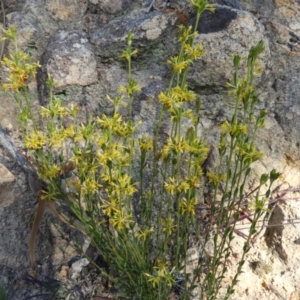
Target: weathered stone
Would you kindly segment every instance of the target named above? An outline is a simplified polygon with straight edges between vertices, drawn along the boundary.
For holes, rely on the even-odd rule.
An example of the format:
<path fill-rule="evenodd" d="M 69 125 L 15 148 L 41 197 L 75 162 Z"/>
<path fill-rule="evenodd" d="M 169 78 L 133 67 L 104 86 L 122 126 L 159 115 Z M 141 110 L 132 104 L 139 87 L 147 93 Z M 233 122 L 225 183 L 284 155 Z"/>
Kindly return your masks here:
<path fill-rule="evenodd" d="M 214 13 L 207 11 L 204 12 L 201 19 L 200 19 L 198 27 L 198 32 L 202 34 L 206 34 L 216 32 L 223 31 L 227 31 L 228 27 L 233 20 L 237 19 L 237 13 L 235 10 L 224 7 L 219 6 Z"/>
<path fill-rule="evenodd" d="M 14 197 L 12 189 L 15 181 L 15 177 L 13 175 L 4 165 L 0 164 L 0 205 L 2 208 L 8 205 L 13 201 L 14 201 Z"/>
<path fill-rule="evenodd" d="M 106 96 L 113 98 L 118 96 L 118 89 L 120 85 L 126 85 L 126 71 L 121 69 L 119 66 L 110 66 L 104 67 L 104 66 L 98 71 L 99 77 L 99 83 L 89 86 L 85 88 L 87 100 L 88 98 L 93 103 L 97 103 L 99 106 L 101 112 L 107 114 L 111 113 L 113 108 L 113 103 L 108 100 Z"/>
<path fill-rule="evenodd" d="M 62 1 L 54 0 L 47 0 L 45 5 L 47 10 L 52 18 L 55 20 L 59 20 L 63 21 L 70 20 L 76 21 L 80 20 L 83 16 L 87 8 L 87 0 L 66 0 Z"/>
<path fill-rule="evenodd" d="M 133 43 L 140 51 L 139 59 L 145 54 L 146 54 L 144 50 L 157 44 L 165 35 L 165 33 L 169 27 L 174 25 L 177 18 L 175 13 L 163 14 L 157 11 L 147 14 L 143 12 L 136 15 L 131 15 L 118 18 L 112 21 L 102 28 L 91 33 L 91 42 L 95 47 L 95 51 L 100 57 L 109 58 L 118 58 L 122 51 L 121 49 L 126 49 L 126 39 L 129 32 L 134 32 L 134 38 Z"/>
<path fill-rule="evenodd" d="M 241 5 L 240 0 L 212 0 L 211 3 L 216 3 L 222 5 L 228 6 L 235 9 L 242 10 L 243 10 L 243 6 Z"/>
<path fill-rule="evenodd" d="M 108 23 L 108 19 L 106 15 L 107 14 L 93 14 L 89 13 L 84 16 L 85 28 L 88 30 L 86 31 L 90 31 L 101 28 L 102 27 Z"/>
<path fill-rule="evenodd" d="M 300 82 L 299 78 L 292 76 L 287 76 L 279 80 L 279 78 L 276 82 L 276 89 L 281 91 L 282 99 L 280 96 L 280 101 L 277 102 L 277 109 L 275 114 L 275 118 L 283 129 L 285 133 L 285 138 L 286 142 L 290 145 L 288 152 L 290 155 L 294 156 L 296 160 L 300 159 L 300 142 L 300 136 L 298 128 L 298 122 L 300 115 L 300 109 L 299 102 L 297 99 L 300 92 L 299 86 Z M 300 57 L 299 53 L 298 60 Z"/>
<path fill-rule="evenodd" d="M 191 83 L 196 86 L 225 86 L 226 82 L 232 81 L 233 75 L 233 71 L 232 54 L 238 54 L 242 57 L 246 57 L 251 47 L 256 45 L 260 40 L 264 40 L 265 50 L 259 59 L 260 67 L 264 70 L 270 57 L 268 42 L 264 35 L 264 31 L 262 26 L 254 16 L 246 12 L 234 10 L 216 5 L 217 11 L 215 14 L 208 12 L 207 18 L 211 24 L 218 22 L 217 27 L 201 24 L 199 30 L 200 34 L 194 41 L 202 44 L 206 52 L 206 56 L 199 58 L 194 64 L 189 76 Z M 219 17 L 223 15 L 227 15 L 232 17 L 230 23 L 228 19 Z M 245 70 L 241 72 L 241 77 L 244 73 Z M 201 25 L 205 32 L 201 31 Z M 221 12 L 219 16 L 218 11 Z"/>
<path fill-rule="evenodd" d="M 46 40 L 44 36 L 44 31 L 42 27 L 41 27 L 39 23 L 32 14 L 18 11 L 17 12 L 13 12 L 7 15 L 8 22 L 9 26 L 16 26 L 17 30 L 18 40 L 18 46 L 22 49 L 27 48 L 31 48 L 31 55 L 35 55 L 34 59 L 38 59 L 38 54 L 41 54 L 43 47 L 45 46 Z M 11 45 L 11 48 L 15 47 L 15 45 Z M 38 49 L 41 52 L 36 53 Z"/>
<path fill-rule="evenodd" d="M 80 0 L 72 1 L 74 0 L 63 1 L 49 0 L 45 1 L 41 0 L 36 1 L 27 1 L 26 5 L 23 10 L 17 10 L 7 14 L 8 26 L 17 26 L 18 32 L 18 41 L 19 47 L 26 46 L 30 48 L 30 52 L 34 59 L 39 59 L 41 54 L 43 53 L 49 38 L 57 29 L 82 29 L 84 22 L 83 16 L 87 8 L 87 0 Z"/>
<path fill-rule="evenodd" d="M 102 11 L 111 14 L 113 14 L 121 12 L 126 9 L 127 9 L 131 2 L 131 0 L 110 0 L 112 1 L 106 0 L 89 0 L 89 2 L 93 4 L 98 6 Z"/>
<path fill-rule="evenodd" d="M 48 77 L 48 72 L 52 77 L 57 84 L 55 85 L 60 88 L 65 88 L 70 85 L 77 85 L 84 86 L 95 83 L 97 80 L 96 61 L 95 56 L 88 42 L 86 34 L 81 31 L 59 31 L 50 38 L 47 48 L 41 59 L 42 68 L 39 72 L 38 80 L 40 96 L 42 98 L 47 98 L 46 89 L 44 80 Z"/>
<path fill-rule="evenodd" d="M 294 3 L 296 1 L 292 0 L 274 0 L 276 8 L 277 7 L 278 9 L 278 7 L 290 5 Z"/>
<path fill-rule="evenodd" d="M 7 94 L 2 92 L 0 95 L 0 108 L 1 106 L 0 113 L 0 124 L 3 129 L 9 130 L 13 129 L 15 130 L 18 128 L 19 124 L 17 118 L 15 118 L 17 110 L 17 103 L 10 97 Z"/>

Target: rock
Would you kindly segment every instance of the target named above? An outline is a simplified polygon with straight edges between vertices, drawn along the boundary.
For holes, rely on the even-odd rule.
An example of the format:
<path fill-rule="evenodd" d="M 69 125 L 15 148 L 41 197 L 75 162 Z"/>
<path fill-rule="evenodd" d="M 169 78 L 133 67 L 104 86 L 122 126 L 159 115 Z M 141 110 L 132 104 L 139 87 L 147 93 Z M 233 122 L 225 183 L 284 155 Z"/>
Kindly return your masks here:
<path fill-rule="evenodd" d="M 26 5 L 23 10 L 17 10 L 7 14 L 8 26 L 17 26 L 18 32 L 18 44 L 21 48 L 26 46 L 30 48 L 30 52 L 33 57 L 33 59 L 38 60 L 46 47 L 49 38 L 53 33 L 59 29 L 82 29 L 84 22 L 83 16 L 87 8 L 87 0 L 70 0 L 64 1 L 48 0 L 46 1 L 40 0 L 33 2 L 29 1 Z M 59 22 L 63 22 L 65 25 L 60 24 Z"/>
<path fill-rule="evenodd" d="M 12 189 L 15 181 L 15 177 L 14 176 L 4 165 L 0 164 L 0 203 L 1 209 L 6 206 L 8 206 L 13 200 L 14 202 L 14 197 Z"/>
<path fill-rule="evenodd" d="M 175 13 L 164 14 L 157 11 L 155 11 L 148 14 L 143 12 L 135 15 L 123 16 L 115 19 L 99 30 L 94 30 L 91 34 L 91 42 L 95 48 L 95 53 L 101 57 L 106 58 L 110 57 L 115 59 L 119 57 L 122 52 L 122 50 L 126 48 L 126 39 L 129 32 L 134 32 L 134 38 L 133 43 L 135 48 L 138 48 L 140 52 L 139 59 L 145 55 L 149 56 L 149 53 L 145 53 L 145 48 L 154 47 L 165 35 L 167 29 L 174 25 L 177 18 Z"/>
<path fill-rule="evenodd" d="M 3 118 L 0 122 L 1 127 L 6 130 L 11 131 L 13 128 L 13 124 L 12 126 L 11 120 L 10 120 L 7 118 Z"/>
<path fill-rule="evenodd" d="M 112 1 L 104 0 L 89 0 L 89 2 L 93 4 L 98 6 L 100 9 L 102 11 L 106 13 L 112 14 L 119 13 L 127 9 L 130 5 L 132 1 L 130 0 L 110 0 Z"/>
<path fill-rule="evenodd" d="M 244 266 L 244 272 L 240 275 L 235 294 L 231 298 L 235 300 L 246 299 L 272 299 L 277 300 L 276 291 L 280 291 L 281 294 L 288 299 L 298 299 L 297 288 L 299 280 L 299 276 L 298 271 L 294 272 L 289 272 L 289 268 L 298 269 L 291 266 L 297 266 L 300 258 L 299 245 L 292 242 L 299 237 L 300 224 L 293 224 L 290 219 L 298 219 L 300 211 L 297 201 L 287 200 L 289 204 L 286 205 L 281 201 L 274 205 L 268 222 L 266 225 L 273 225 L 266 230 L 266 232 L 262 231 L 260 236 L 264 238 L 258 238 L 247 255 L 247 261 Z M 237 253 L 237 249 L 243 245 L 244 241 L 241 237 L 237 237 L 232 245 L 233 251 Z M 286 195 L 282 200 L 298 196 L 298 192 Z M 249 224 L 240 225 L 236 228 L 241 229 L 244 233 Z M 231 271 L 226 276 L 226 281 L 230 282 L 232 275 Z M 238 258 L 230 257 L 234 266 L 237 262 Z M 268 240 L 270 247 L 266 246 L 265 239 Z M 252 289 L 254 285 L 258 287 L 263 286 L 263 288 Z"/>
<path fill-rule="evenodd" d="M 270 57 L 270 52 L 268 42 L 264 35 L 264 30 L 262 26 L 254 16 L 246 12 L 216 5 L 216 13 L 205 12 L 204 19 L 199 23 L 199 28 L 200 35 L 196 37 L 195 42 L 200 43 L 205 48 L 206 56 L 200 58 L 194 63 L 189 76 L 189 80 L 193 85 L 198 87 L 209 86 L 217 86 L 224 87 L 227 82 L 231 82 L 233 78 L 233 70 L 234 72 L 231 54 L 238 54 L 242 57 L 246 57 L 250 48 L 255 45 L 262 39 L 266 49 L 260 57 L 259 61 L 261 68 L 265 69 Z M 241 71 L 241 77 L 244 73 L 245 69 Z"/>
<path fill-rule="evenodd" d="M 126 85 L 126 71 L 122 69 L 118 66 L 104 66 L 99 68 L 98 74 L 99 78 L 99 83 L 89 86 L 85 88 L 87 100 L 96 104 L 98 104 L 100 111 L 106 114 L 111 113 L 113 108 L 113 103 L 106 98 L 107 95 L 113 98 L 118 96 L 118 89 L 120 85 Z"/>
<path fill-rule="evenodd" d="M 72 268 L 74 272 L 79 273 L 81 272 L 82 268 L 88 265 L 89 264 L 89 260 L 87 258 L 83 258 L 81 259 L 80 259 L 76 261 L 72 264 Z"/>
<path fill-rule="evenodd" d="M 18 46 L 20 49 L 29 48 L 32 56 L 34 60 L 38 60 L 40 54 L 41 54 L 46 43 L 46 40 L 44 35 L 44 31 L 37 19 L 36 20 L 34 15 L 20 11 L 16 11 L 9 14 L 7 16 L 9 27 L 16 26 L 17 30 L 18 42 Z M 11 42 L 10 49 L 14 49 L 15 45 Z"/>
<path fill-rule="evenodd" d="M 94 54 L 88 41 L 87 35 L 83 32 L 74 30 L 75 31 L 60 31 L 53 35 L 50 39 L 41 60 L 42 67 L 39 71 L 38 82 L 38 86 L 41 100 L 47 97 L 46 93 L 45 80 L 48 76 L 48 72 L 56 83 L 56 87 L 63 89 L 70 85 L 74 85 L 85 86 L 97 82 L 96 60 Z M 43 103 L 44 100 L 40 101 Z"/>
<path fill-rule="evenodd" d="M 46 9 L 52 18 L 57 21 L 75 21 L 77 22 L 81 20 L 87 8 L 87 0 L 67 0 L 63 1 L 51 0 L 47 0 L 45 4 Z"/>

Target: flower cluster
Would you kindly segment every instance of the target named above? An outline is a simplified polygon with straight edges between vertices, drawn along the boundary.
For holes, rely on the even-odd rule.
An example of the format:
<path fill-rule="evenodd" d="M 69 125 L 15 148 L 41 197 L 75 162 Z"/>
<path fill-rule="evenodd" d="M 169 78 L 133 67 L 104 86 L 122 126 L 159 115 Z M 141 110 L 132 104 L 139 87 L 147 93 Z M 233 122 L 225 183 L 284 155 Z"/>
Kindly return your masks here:
<path fill-rule="evenodd" d="M 201 298 L 214 299 L 225 273 L 226 259 L 230 254 L 235 222 L 239 217 L 236 211 L 244 197 L 244 187 L 253 162 L 261 158 L 262 154 L 255 145 L 255 138 L 258 129 L 263 127 L 266 113 L 263 109 L 256 118 L 254 107 L 259 98 L 254 89 L 253 78 L 254 74 L 261 71 L 255 60 L 264 48 L 261 43 L 251 49 L 247 62 L 248 69 L 247 76 L 241 80 L 237 77 L 241 58 L 234 56 L 235 75 L 229 93 L 236 96 L 236 104 L 232 119 L 221 124 L 220 142 L 218 146 L 220 164 L 213 170 L 203 172 L 202 168 L 213 148 L 200 138 L 200 98 L 189 87 L 187 82 L 189 67 L 200 57 L 206 55 L 203 47 L 195 42 L 200 16 L 204 10 L 214 11 L 214 7 L 205 0 L 190 0 L 196 11 L 196 23 L 194 27 L 179 26 L 180 52 L 168 60 L 172 73 L 168 89 L 159 93 L 158 100 L 161 108 L 152 134 L 139 136 L 137 129 L 141 122 L 134 122 L 132 111 L 134 97 L 141 89 L 131 71 L 132 58 L 139 51 L 132 49 L 133 33 L 128 33 L 127 48 L 120 57 L 126 60 L 128 67 L 128 80 L 126 85 L 119 88 L 119 94 L 116 98 L 106 97 L 113 105 L 113 111 L 110 115 L 88 116 L 83 122 L 79 115 L 79 108 L 73 105 L 66 106 L 62 100 L 52 94 L 54 83 L 50 75 L 47 82 L 50 92 L 50 101 L 46 107 L 41 107 L 39 116 L 33 116 L 30 100 L 25 90 L 29 77 L 35 74 L 38 64 L 32 64 L 28 56 L 17 49 L 15 28 L 5 31 L 6 36 L 15 42 L 16 50 L 1 63 L 9 70 L 8 82 L 3 85 L 4 89 L 16 92 L 20 111 L 19 118 L 23 125 L 24 142 L 37 166 L 39 176 L 48 186 L 41 193 L 41 200 L 62 199 L 69 207 L 105 260 L 109 262 L 117 283 L 128 299 L 167 299 L 176 283 L 176 275 L 182 274 L 184 279 L 180 297 L 187 300 L 193 291 L 199 274 L 206 274 L 201 284 Z M 194 233 L 193 240 L 200 237 L 203 250 L 213 233 L 214 255 L 202 265 L 204 257 L 199 257 L 197 269 L 191 275 L 186 268 L 192 232 Z M 211 213 L 207 224 L 200 226 L 206 220 L 199 220 L 195 210 L 200 202 L 202 175 L 213 185 L 213 194 L 209 204 Z M 254 203 L 255 213 L 251 234 L 258 217 L 263 211 L 271 190 L 261 199 L 258 190 Z M 260 186 L 265 185 L 268 180 L 272 183 L 279 177 L 279 173 L 273 171 L 260 179 Z M 129 112 L 125 119 L 120 110 L 122 106 L 129 106 Z M 163 128 L 166 121 L 170 126 Z"/>
<path fill-rule="evenodd" d="M 162 92 L 159 94 L 159 98 L 160 102 L 164 105 L 165 108 L 171 111 L 175 111 L 177 109 L 182 108 L 182 107 L 185 102 L 190 102 L 196 99 L 195 92 L 189 91 L 186 85 L 182 88 L 180 86 L 176 86 L 166 93 Z"/>
<path fill-rule="evenodd" d="M 24 140 L 26 148 L 36 150 L 41 149 L 46 143 L 47 139 L 46 135 L 42 131 L 36 130 L 32 131 L 32 132 L 25 136 Z"/>
<path fill-rule="evenodd" d="M 19 50 L 17 46 L 17 38 L 16 27 L 12 27 L 4 31 L 5 37 L 11 39 L 15 44 L 15 51 L 10 53 L 8 57 L 4 57 L 2 61 L 2 65 L 6 67 L 10 71 L 7 80 L 8 82 L 2 84 L 2 88 L 6 91 L 9 90 L 13 92 L 17 92 L 21 89 L 23 89 L 27 86 L 27 82 L 29 78 L 35 76 L 37 68 L 41 66 L 37 63 L 32 63 L 30 57 L 25 53 Z"/>
<path fill-rule="evenodd" d="M 144 274 L 148 277 L 148 280 L 152 285 L 155 288 L 159 287 L 164 280 L 169 287 L 170 287 L 174 284 L 175 280 L 172 270 L 170 272 L 169 267 L 170 269 L 169 262 L 158 259 L 155 266 L 154 267 L 154 275 L 147 273 Z"/>

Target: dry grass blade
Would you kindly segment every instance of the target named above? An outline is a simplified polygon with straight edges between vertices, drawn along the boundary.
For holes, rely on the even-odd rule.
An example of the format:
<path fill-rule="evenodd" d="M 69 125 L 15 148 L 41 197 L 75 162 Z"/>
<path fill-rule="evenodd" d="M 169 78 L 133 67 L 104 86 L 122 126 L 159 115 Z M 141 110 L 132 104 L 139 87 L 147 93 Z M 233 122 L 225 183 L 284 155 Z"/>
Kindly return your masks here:
<path fill-rule="evenodd" d="M 29 246 L 29 254 L 31 266 L 34 271 L 36 268 L 36 261 L 35 252 L 36 238 L 38 230 L 39 227 L 43 216 L 45 211 L 46 203 L 47 202 L 39 200 L 37 209 L 33 225 L 32 224 L 32 229 L 30 234 L 29 243 L 28 248 Z"/>

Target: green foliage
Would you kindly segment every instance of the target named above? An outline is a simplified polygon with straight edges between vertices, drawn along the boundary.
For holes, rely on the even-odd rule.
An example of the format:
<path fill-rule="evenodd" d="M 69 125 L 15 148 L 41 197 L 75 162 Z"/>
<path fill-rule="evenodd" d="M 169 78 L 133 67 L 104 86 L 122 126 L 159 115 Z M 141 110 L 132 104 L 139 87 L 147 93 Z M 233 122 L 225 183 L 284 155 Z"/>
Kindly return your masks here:
<path fill-rule="evenodd" d="M 0 285 L 0 300 L 5 300 L 9 299 L 7 298 L 8 296 L 8 292 L 5 286 L 4 285 Z"/>
<path fill-rule="evenodd" d="M 262 41 L 251 49 L 246 62 L 247 74 L 245 78 L 239 79 L 238 72 L 243 59 L 237 55 L 233 57 L 235 73 L 229 92 L 237 100 L 232 118 L 222 123 L 218 147 L 219 166 L 205 174 L 212 187 L 213 197 L 209 203 L 210 216 L 206 223 L 196 214 L 197 207 L 201 202 L 199 189 L 203 181 L 203 165 L 210 151 L 209 147 L 199 134 L 200 110 L 200 99 L 187 85 L 187 75 L 192 62 L 205 54 L 201 45 L 193 43 L 197 33 L 192 27 L 179 26 L 179 40 L 181 44 L 178 55 L 167 60 L 173 71 L 168 89 L 160 93 L 158 98 L 161 108 L 154 132 L 139 137 L 136 130 L 140 124 L 134 124 L 132 110 L 135 93 L 141 90 L 131 73 L 131 58 L 138 53 L 132 49 L 134 35 L 129 32 L 127 49 L 121 55 L 128 63 L 128 84 L 120 88 L 120 96 L 114 99 L 108 98 L 114 105 L 113 115 L 102 115 L 95 118 L 90 117 L 84 122 L 78 120 L 79 109 L 73 106 L 65 107 L 60 99 L 52 94 L 54 83 L 50 77 L 47 82 L 51 95 L 49 106 L 41 107 L 40 116 L 44 122 L 44 128 L 39 128 L 31 112 L 30 104 L 24 84 L 18 86 L 16 79 L 24 78 L 22 70 L 34 72 L 33 68 L 19 66 L 8 88 L 15 91 L 20 110 L 20 117 L 24 130 L 24 142 L 36 164 L 41 179 L 48 184 L 42 195 L 42 199 L 53 200 L 62 199 L 72 211 L 80 225 L 109 265 L 112 272 L 106 275 L 114 282 L 120 294 L 131 299 L 167 299 L 175 287 L 179 290 L 181 299 L 188 299 L 197 286 L 202 299 L 216 299 L 227 270 L 226 261 L 231 255 L 230 245 L 234 237 L 235 226 L 239 219 L 239 212 L 245 198 L 245 185 L 251 171 L 251 165 L 262 157 L 262 153 L 255 146 L 257 131 L 263 126 L 266 113 L 263 109 L 256 116 L 255 107 L 258 97 L 254 87 L 254 74 L 260 71 L 257 58 L 264 48 Z M 245 254 L 249 251 L 251 238 L 256 232 L 256 224 L 264 212 L 266 200 L 270 193 L 271 186 L 280 174 L 274 170 L 269 174 L 263 174 L 253 197 L 253 214 L 251 227 L 246 239 L 236 274 L 227 289 L 226 300 L 231 295 L 245 260 Z M 213 11 L 213 7 L 204 0 L 191 1 L 197 12 L 195 28 L 197 28 L 201 14 L 206 9 Z M 170 119 L 171 129 L 167 140 L 162 143 L 159 133 L 164 119 Z M 187 265 L 191 259 L 191 250 L 196 244 L 198 262 L 194 269 L 188 269 Z M 125 118 L 119 111 L 121 105 L 129 105 L 129 117 Z M 261 187 L 268 184 L 266 195 L 261 197 Z M 212 255 L 208 255 L 206 250 L 210 242 L 213 246 Z M 67 127 L 63 125 L 66 118 L 72 119 L 72 124 Z M 3 63 L 9 68 L 14 65 L 7 58 Z M 183 122 L 191 124 L 184 130 Z M 179 286 L 179 278 L 183 278 L 183 284 Z"/>

